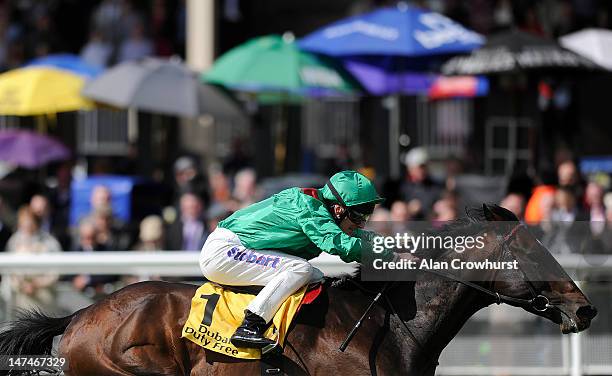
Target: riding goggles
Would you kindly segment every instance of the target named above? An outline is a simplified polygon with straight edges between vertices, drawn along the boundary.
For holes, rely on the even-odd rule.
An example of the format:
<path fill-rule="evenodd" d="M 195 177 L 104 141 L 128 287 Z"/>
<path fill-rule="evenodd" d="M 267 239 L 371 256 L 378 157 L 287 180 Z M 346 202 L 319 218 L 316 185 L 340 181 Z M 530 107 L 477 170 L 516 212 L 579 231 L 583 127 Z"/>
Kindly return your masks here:
<path fill-rule="evenodd" d="M 367 222 L 370 216 L 370 214 L 364 214 L 354 211 L 349 208 L 348 208 L 346 212 L 349 220 L 358 226 L 363 225 Z"/>

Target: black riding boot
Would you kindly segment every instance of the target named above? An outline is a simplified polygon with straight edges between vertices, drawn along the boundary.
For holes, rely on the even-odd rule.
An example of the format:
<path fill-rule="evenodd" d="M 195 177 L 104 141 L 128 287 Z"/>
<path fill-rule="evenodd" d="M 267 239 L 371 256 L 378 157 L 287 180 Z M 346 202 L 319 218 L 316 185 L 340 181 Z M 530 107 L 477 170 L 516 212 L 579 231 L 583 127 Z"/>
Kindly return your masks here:
<path fill-rule="evenodd" d="M 240 348 L 262 348 L 269 345 L 275 344 L 275 342 L 264 337 L 263 334 L 267 326 L 263 318 L 245 309 L 245 317 L 241 325 L 240 325 L 232 336 L 230 340 L 233 345 Z"/>

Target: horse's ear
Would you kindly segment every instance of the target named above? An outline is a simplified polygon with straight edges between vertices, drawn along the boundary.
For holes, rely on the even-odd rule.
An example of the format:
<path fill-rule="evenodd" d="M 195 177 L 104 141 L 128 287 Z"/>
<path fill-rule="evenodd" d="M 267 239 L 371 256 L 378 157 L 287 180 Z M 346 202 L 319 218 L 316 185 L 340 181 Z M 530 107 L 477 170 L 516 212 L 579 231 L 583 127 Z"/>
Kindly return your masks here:
<path fill-rule="evenodd" d="M 486 203 L 483 203 L 483 213 L 487 221 L 494 221 L 496 220 L 496 216 L 494 214 L 487 205 Z"/>
<path fill-rule="evenodd" d="M 508 212 L 514 218 L 516 217 L 507 210 L 497 205 L 488 205 L 483 203 L 483 214 L 487 221 L 505 221 L 512 220 L 511 217 L 506 218 L 502 212 Z"/>

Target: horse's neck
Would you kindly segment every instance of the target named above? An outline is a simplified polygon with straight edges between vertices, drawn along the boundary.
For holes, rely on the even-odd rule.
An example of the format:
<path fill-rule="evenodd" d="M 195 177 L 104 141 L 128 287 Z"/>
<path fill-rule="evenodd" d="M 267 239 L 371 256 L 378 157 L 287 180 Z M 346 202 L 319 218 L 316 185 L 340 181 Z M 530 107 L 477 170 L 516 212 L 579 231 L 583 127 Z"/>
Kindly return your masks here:
<path fill-rule="evenodd" d="M 459 283 L 446 280 L 428 273 L 423 273 L 416 281 L 415 289 L 416 313 L 413 319 L 406 322 L 411 332 L 418 340 L 417 344 L 397 317 L 393 317 L 391 323 L 393 332 L 403 353 L 406 369 L 412 371 L 417 370 L 421 374 L 433 374 L 440 354 L 473 314 L 488 304 L 476 291 Z"/>
<path fill-rule="evenodd" d="M 410 330 L 417 339 L 418 343 L 413 340 L 397 317 L 393 317 L 391 321 L 392 329 L 401 345 L 403 356 L 408 369 L 421 369 L 425 372 L 425 366 L 436 365 L 441 352 L 455 336 L 471 316 L 485 305 L 475 299 L 473 292 L 458 284 L 453 282 L 438 280 L 440 281 L 418 281 L 416 285 L 416 297 L 417 309 L 416 316 L 407 323 Z"/>

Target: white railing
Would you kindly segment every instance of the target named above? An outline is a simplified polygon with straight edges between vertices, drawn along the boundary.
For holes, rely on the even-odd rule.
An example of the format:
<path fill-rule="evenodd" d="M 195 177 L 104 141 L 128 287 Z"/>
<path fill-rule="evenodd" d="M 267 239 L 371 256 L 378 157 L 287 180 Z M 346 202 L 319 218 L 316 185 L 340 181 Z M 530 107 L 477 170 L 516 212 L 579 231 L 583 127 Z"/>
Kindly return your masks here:
<path fill-rule="evenodd" d="M 11 274 L 38 273 L 77 274 L 105 274 L 136 275 L 143 279 L 150 275 L 181 276 L 201 276 L 198 263 L 199 252 L 181 252 L 171 251 L 149 252 L 129 251 L 127 252 L 70 253 L 34 255 L 20 254 L 0 254 L 0 272 L 2 279 L 0 288 L 7 312 L 11 311 L 12 292 L 8 278 Z M 558 356 L 562 361 L 558 364 L 538 365 L 534 364 L 527 365 L 517 359 L 517 363 L 502 367 L 490 364 L 470 364 L 464 360 L 477 351 L 479 340 L 487 341 L 486 337 L 460 336 L 451 342 L 448 348 L 443 352 L 437 374 L 442 375 L 490 375 L 498 373 L 520 375 L 568 375 L 572 376 L 612 374 L 612 354 L 604 354 L 605 359 L 587 363 L 583 359 L 585 355 L 603 348 L 612 348 L 612 336 L 574 334 L 567 336 L 541 339 L 547 344 L 534 347 L 534 351 L 545 346 L 557 349 Z M 604 255 L 560 255 L 556 257 L 560 264 L 575 278 L 593 271 L 605 271 L 612 272 L 612 258 Z M 336 275 L 353 271 L 355 265 L 342 263 L 337 257 L 324 254 L 311 262 L 328 275 Z M 521 337 L 509 337 L 506 345 L 516 349 L 524 349 L 537 342 Z"/>
<path fill-rule="evenodd" d="M 172 251 L 144 252 L 140 251 L 124 251 L 122 252 L 97 252 L 93 253 L 71 252 L 48 254 L 12 254 L 0 253 L 0 274 L 46 273 L 69 274 L 124 274 L 147 275 L 196 276 L 201 274 L 198 260 L 199 252 Z M 354 265 L 343 263 L 338 257 L 323 254 L 318 258 L 311 260 L 312 264 L 328 274 L 335 274 L 352 270 Z"/>
<path fill-rule="evenodd" d="M 170 251 L 147 252 L 137 251 L 124 251 L 122 252 L 99 252 L 95 253 L 69 252 L 50 254 L 12 254 L 0 253 L 0 274 L 2 278 L 0 285 L 0 296 L 5 303 L 6 317 L 10 317 L 12 310 L 13 294 L 8 277 L 12 274 L 38 274 L 43 273 L 64 274 L 90 274 L 136 275 L 142 280 L 147 280 L 149 276 L 155 275 L 170 276 L 201 276 L 198 259 L 200 252 Z M 349 264 L 343 263 L 338 257 L 324 254 L 317 258 L 311 260 L 312 264 L 320 269 L 327 275 L 336 275 L 353 272 L 356 263 Z"/>
<path fill-rule="evenodd" d="M 49 254 L 20 254 L 0 253 L 0 274 L 14 274 L 46 272 L 50 273 L 67 274 L 83 273 L 90 274 L 151 274 L 159 274 L 179 276 L 186 276 L 201 275 L 198 263 L 199 252 L 171 251 L 144 252 L 140 251 L 123 251 L 121 252 L 96 252 L 92 253 L 74 252 L 68 252 Z M 558 261 L 571 275 L 583 271 L 612 271 L 612 257 L 607 255 L 587 255 L 568 254 L 554 256 Z M 353 270 L 352 264 L 346 264 L 336 257 L 324 253 L 310 261 L 313 265 L 331 274 Z"/>

